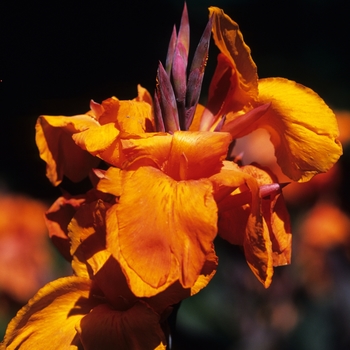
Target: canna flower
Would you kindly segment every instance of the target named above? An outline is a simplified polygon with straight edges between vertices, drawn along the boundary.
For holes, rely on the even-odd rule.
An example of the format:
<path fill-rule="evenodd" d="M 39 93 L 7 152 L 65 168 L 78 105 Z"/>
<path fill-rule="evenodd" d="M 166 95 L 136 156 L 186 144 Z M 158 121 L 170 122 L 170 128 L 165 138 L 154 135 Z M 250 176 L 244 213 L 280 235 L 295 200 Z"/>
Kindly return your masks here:
<path fill-rule="evenodd" d="M 310 180 L 315 174 L 328 171 L 338 159 L 342 153 L 341 145 L 338 139 L 339 133 L 338 128 L 334 114 L 317 94 L 309 88 L 283 78 L 274 78 L 258 79 L 256 66 L 250 55 L 250 50 L 244 41 L 238 25 L 219 8 L 213 7 L 209 9 L 213 22 L 213 34 L 214 40 L 221 53 L 218 57 L 218 63 L 209 90 L 208 102 L 201 120 L 200 129 L 205 130 L 212 129 L 219 122 L 221 117 L 225 114 L 225 123 L 221 130 L 230 132 L 234 138 L 241 137 L 259 128 L 265 128 L 270 134 L 271 141 L 275 148 L 275 153 L 278 163 L 284 172 L 290 179 L 301 182 Z M 259 109 L 268 104 L 269 108 L 263 113 L 259 113 Z"/>
<path fill-rule="evenodd" d="M 193 289 L 208 264 L 215 264 L 214 239 L 218 233 L 231 243 L 243 245 L 248 265 L 266 288 L 271 282 L 274 266 L 290 263 L 291 237 L 289 220 L 281 192 L 282 187 L 272 173 L 255 165 L 241 167 L 230 160 L 231 147 L 235 140 L 258 128 L 264 128 L 269 131 L 279 165 L 290 179 L 302 182 L 308 180 L 317 173 L 327 171 L 341 155 L 341 146 L 337 138 L 338 131 L 334 115 L 319 96 L 307 88 L 282 78 L 258 79 L 255 65 L 237 24 L 217 8 L 210 8 L 210 19 L 197 48 L 191 65 L 188 70 L 189 30 L 187 10 L 185 6 L 178 34 L 174 28 L 171 38 L 165 68 L 160 62 L 157 74 L 157 84 L 154 98 L 144 89 L 139 87 L 138 97 L 131 101 L 121 101 L 114 97 L 99 104 L 91 101 L 90 111 L 83 115 L 72 117 L 40 117 L 37 126 L 37 143 L 42 157 L 47 163 L 48 177 L 56 186 L 64 175 L 69 176 L 71 160 L 67 147 L 61 144 L 69 136 L 70 144 L 88 159 L 79 171 L 79 178 L 90 174 L 98 191 L 113 195 L 115 199 L 106 213 L 106 249 L 118 262 L 132 293 L 138 297 L 152 297 L 166 290 L 176 282 L 186 289 Z M 217 67 L 210 85 L 207 104 L 203 106 L 198 103 L 208 52 L 211 30 L 220 52 Z M 91 176 L 91 170 L 99 159 L 107 165 L 107 171 L 98 170 Z"/>

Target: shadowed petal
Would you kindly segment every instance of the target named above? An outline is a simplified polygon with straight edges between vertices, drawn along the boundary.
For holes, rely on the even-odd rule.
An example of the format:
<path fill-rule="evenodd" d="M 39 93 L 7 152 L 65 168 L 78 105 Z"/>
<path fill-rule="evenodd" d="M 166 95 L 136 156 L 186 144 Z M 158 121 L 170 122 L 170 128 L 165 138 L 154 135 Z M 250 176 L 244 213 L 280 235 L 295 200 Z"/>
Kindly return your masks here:
<path fill-rule="evenodd" d="M 129 350 L 133 349 L 138 350 L 153 350 L 162 344 L 166 344 L 165 336 L 159 324 L 160 318 L 146 303 L 140 301 L 128 310 L 124 311 L 118 311 L 113 309 L 106 304 L 102 304 L 96 307 L 80 321 L 80 325 L 76 327 L 85 350 L 108 349 Z"/>
<path fill-rule="evenodd" d="M 70 117 L 60 116 L 42 116 L 38 118 L 36 125 L 36 143 L 40 153 L 40 158 L 46 162 L 46 175 L 54 186 L 60 185 L 64 175 L 74 182 L 79 182 L 87 176 L 90 170 L 98 165 L 99 160 L 75 144 L 72 138 L 73 134 L 87 129 L 91 127 L 95 127 L 99 124 L 93 118 L 87 115 Z"/>
<path fill-rule="evenodd" d="M 71 261 L 72 257 L 70 253 L 70 241 L 68 237 L 68 232 L 67 227 L 69 223 L 73 217 L 80 206 L 85 202 L 85 198 L 73 198 L 59 197 L 53 204 L 45 214 L 45 222 L 49 232 L 49 236 L 56 247 L 60 252 L 66 260 Z"/>
<path fill-rule="evenodd" d="M 32 349 L 43 350 L 78 349 L 80 342 L 75 327 L 84 316 L 89 313 L 91 309 L 97 305 L 97 301 L 91 297 L 92 281 L 79 277 L 73 276 L 59 279 L 46 285 L 20 310 L 8 326 L 4 340 L 3 347 L 7 349 Z"/>

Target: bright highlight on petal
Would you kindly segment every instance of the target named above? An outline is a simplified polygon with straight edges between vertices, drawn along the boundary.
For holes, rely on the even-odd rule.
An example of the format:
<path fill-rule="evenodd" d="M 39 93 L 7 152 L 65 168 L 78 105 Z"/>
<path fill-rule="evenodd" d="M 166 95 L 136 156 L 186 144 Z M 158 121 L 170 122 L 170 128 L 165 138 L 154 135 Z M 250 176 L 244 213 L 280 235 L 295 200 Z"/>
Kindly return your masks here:
<path fill-rule="evenodd" d="M 292 179 L 301 182 L 309 180 L 318 173 L 328 171 L 338 159 L 342 153 L 342 148 L 338 138 L 339 133 L 337 123 L 334 114 L 317 94 L 310 89 L 294 82 L 280 78 L 259 79 L 259 100 L 261 104 L 271 102 L 271 106 L 263 117 L 257 123 L 255 128 L 264 127 L 271 133 L 271 141 L 275 147 L 277 160 L 284 173 Z"/>
<path fill-rule="evenodd" d="M 90 293 L 92 286 L 92 281 L 82 278 L 73 276 L 59 279 L 50 283 L 43 288 L 30 300 L 26 306 L 21 309 L 9 325 L 4 340 L 4 349 L 36 349 L 40 350 L 55 349 L 79 349 L 80 341 L 75 328 L 81 319 L 97 304 L 95 300 L 90 297 Z"/>

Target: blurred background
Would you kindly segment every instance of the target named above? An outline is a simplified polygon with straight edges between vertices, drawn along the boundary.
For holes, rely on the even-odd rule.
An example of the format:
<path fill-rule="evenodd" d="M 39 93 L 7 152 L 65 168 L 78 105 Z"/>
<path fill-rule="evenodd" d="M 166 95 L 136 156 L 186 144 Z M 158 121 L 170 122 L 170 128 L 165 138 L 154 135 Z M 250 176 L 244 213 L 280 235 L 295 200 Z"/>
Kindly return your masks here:
<path fill-rule="evenodd" d="M 258 68 L 259 78 L 281 76 L 301 83 L 313 89 L 337 112 L 345 154 L 329 174 L 317 176 L 310 184 L 286 186 L 285 194 L 291 214 L 294 238 L 293 262 L 291 266 L 276 268 L 272 285 L 267 291 L 256 281 L 246 264 L 241 250 L 218 241 L 217 246 L 220 262 L 218 273 L 209 286 L 197 296 L 183 302 L 178 315 L 177 348 L 182 349 L 209 349 L 270 350 L 278 349 L 319 350 L 348 349 L 350 345 L 350 272 L 349 175 L 350 83 L 349 55 L 350 13 L 345 0 L 296 0 L 292 1 L 252 0 L 187 0 L 191 29 L 191 48 L 193 52 L 205 26 L 208 15 L 207 6 L 219 6 L 238 23 Z M 69 273 L 69 268 L 63 263 L 47 240 L 42 218 L 44 211 L 60 194 L 60 190 L 51 186 L 45 175 L 45 164 L 39 158 L 34 139 L 34 127 L 38 115 L 73 115 L 88 111 L 90 98 L 98 102 L 114 95 L 121 99 L 132 99 L 137 95 L 136 87 L 139 83 L 153 93 L 158 60 L 164 61 L 173 24 L 179 24 L 184 1 L 172 0 L 155 1 L 127 0 L 90 2 L 73 0 L 42 2 L 0 2 L 0 145 L 1 149 L 0 184 L 0 337 L 9 320 L 44 283 Z M 265 134 L 259 131 L 241 141 L 238 147 L 250 148 L 245 155 L 245 163 L 253 160 L 272 165 L 273 159 Z M 203 96 L 216 63 L 216 50 L 212 44 L 203 89 Z"/>

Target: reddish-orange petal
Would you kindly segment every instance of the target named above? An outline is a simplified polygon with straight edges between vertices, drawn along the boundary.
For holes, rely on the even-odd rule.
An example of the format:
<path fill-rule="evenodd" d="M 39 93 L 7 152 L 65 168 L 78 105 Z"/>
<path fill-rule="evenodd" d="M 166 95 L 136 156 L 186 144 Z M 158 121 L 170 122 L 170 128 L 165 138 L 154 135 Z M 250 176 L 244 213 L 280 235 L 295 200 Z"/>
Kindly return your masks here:
<path fill-rule="evenodd" d="M 164 289 L 178 279 L 184 287 L 191 288 L 200 274 L 207 256 L 212 250 L 212 242 L 216 234 L 217 208 L 212 196 L 212 188 L 209 180 L 175 181 L 156 168 L 148 167 L 142 167 L 134 172 L 130 178 L 125 182 L 119 203 L 110 209 L 107 216 L 107 220 L 110 224 L 107 228 L 107 244 L 108 248 L 120 263 L 132 290 L 137 296 L 151 296 Z"/>
<path fill-rule="evenodd" d="M 59 197 L 53 204 L 45 214 L 45 222 L 48 229 L 50 238 L 56 247 L 64 257 L 66 259 L 71 262 L 72 258 L 70 252 L 70 241 L 68 237 L 67 227 L 69 223 L 80 206 L 85 202 L 85 198 L 73 198 Z"/>
<path fill-rule="evenodd" d="M 81 320 L 77 330 L 80 336 L 83 346 L 85 350 L 108 349 L 128 350 L 133 349 L 138 349 L 153 350 L 162 344 L 166 344 L 165 336 L 160 326 L 160 316 L 151 309 L 146 303 L 139 301 L 132 307 L 125 311 L 120 311 L 113 309 L 106 304 L 102 304 L 96 307 L 87 315 Z"/>

